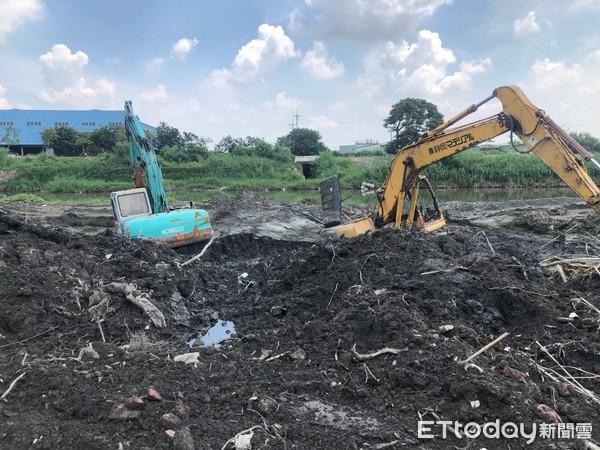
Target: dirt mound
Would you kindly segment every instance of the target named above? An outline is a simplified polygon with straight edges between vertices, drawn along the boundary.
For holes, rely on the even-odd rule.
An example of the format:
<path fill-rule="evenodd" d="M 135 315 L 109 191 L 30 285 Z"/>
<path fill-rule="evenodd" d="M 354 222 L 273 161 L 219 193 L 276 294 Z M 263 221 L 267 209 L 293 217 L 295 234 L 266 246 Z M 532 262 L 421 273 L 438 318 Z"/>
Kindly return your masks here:
<path fill-rule="evenodd" d="M 147 242 L 126 240 L 107 231 L 89 236 L 0 210 L 0 391 L 8 393 L 0 404 L 0 448 L 190 448 L 192 440 L 196 449 L 227 448 L 413 448 L 417 449 L 478 448 L 584 448 L 584 439 L 540 439 L 528 447 L 524 439 L 442 438 L 440 428 L 433 428 L 434 439 L 418 439 L 418 420 L 523 423 L 528 428 L 556 422 L 592 424 L 596 441 L 600 419 L 597 399 L 573 383 L 598 393 L 600 366 L 598 334 L 600 314 L 589 305 L 599 305 L 597 276 L 565 282 L 538 262 L 549 255 L 564 256 L 585 250 L 597 254 L 595 243 L 583 240 L 555 243 L 550 237 L 505 230 L 454 226 L 434 235 L 386 230 L 348 241 L 302 242 L 259 236 L 252 232 L 223 233 L 199 261 L 182 266 L 195 252 L 180 253 Z M 209 329 L 231 322 L 236 330 L 216 347 L 198 345 Z M 511 334 L 466 365 L 464 360 L 505 331 Z M 567 380 L 560 363 L 577 380 Z M 165 432 L 175 430 L 174 442 Z"/>

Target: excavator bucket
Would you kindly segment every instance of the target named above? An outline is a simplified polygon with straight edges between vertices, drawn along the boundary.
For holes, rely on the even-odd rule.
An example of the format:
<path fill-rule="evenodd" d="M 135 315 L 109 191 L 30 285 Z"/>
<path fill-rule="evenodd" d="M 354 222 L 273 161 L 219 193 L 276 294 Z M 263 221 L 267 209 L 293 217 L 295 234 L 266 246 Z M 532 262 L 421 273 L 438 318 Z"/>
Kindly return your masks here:
<path fill-rule="evenodd" d="M 340 224 L 342 220 L 341 205 L 341 197 L 339 179 L 337 175 L 335 175 L 325 179 L 320 182 L 319 187 L 321 198 L 321 210 L 324 227 L 332 227 Z"/>

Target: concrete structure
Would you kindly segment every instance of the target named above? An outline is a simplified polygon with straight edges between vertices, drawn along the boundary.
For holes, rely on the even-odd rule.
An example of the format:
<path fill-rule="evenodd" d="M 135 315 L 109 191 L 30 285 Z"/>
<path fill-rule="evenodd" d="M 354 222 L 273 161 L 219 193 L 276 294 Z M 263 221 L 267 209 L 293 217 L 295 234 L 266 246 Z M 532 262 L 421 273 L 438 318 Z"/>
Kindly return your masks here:
<path fill-rule="evenodd" d="M 301 164 L 303 174 L 305 178 L 313 178 L 313 169 L 312 167 L 317 158 L 316 154 L 311 156 L 295 156 L 295 163 Z"/>
<path fill-rule="evenodd" d="M 384 147 L 377 141 L 368 140 L 364 142 L 357 142 L 352 145 L 343 145 L 339 147 L 339 153 L 342 154 L 358 153 L 362 152 L 371 151 L 384 150 Z"/>
<path fill-rule="evenodd" d="M 104 126 L 119 124 L 124 125 L 124 110 L 29 110 L 12 109 L 8 110 L 0 110 L 0 145 L 7 146 L 7 142 L 1 142 L 5 137 L 8 127 L 13 127 L 17 132 L 15 137 L 18 142 L 10 144 L 10 149 L 21 154 L 38 153 L 44 150 L 41 133 L 44 129 L 62 126 L 69 126 L 79 132 L 90 132 Z M 156 128 L 142 123 L 143 128 L 154 133 Z"/>

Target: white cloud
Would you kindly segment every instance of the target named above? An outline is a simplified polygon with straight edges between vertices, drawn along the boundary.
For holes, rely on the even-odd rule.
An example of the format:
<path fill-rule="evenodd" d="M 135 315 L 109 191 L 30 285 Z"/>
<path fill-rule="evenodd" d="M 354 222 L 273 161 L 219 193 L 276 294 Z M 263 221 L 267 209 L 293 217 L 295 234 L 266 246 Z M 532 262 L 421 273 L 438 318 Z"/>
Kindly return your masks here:
<path fill-rule="evenodd" d="M 192 51 L 197 45 L 199 41 L 195 38 L 191 39 L 187 38 L 181 38 L 178 42 L 173 45 L 171 52 L 172 56 L 177 59 L 181 60 L 185 60 L 186 58 Z"/>
<path fill-rule="evenodd" d="M 476 61 L 474 60 L 460 63 L 459 70 L 443 78 L 440 83 L 442 92 L 445 92 L 453 88 L 456 88 L 464 90 L 468 89 L 471 85 L 472 75 L 480 74 L 486 72 L 492 65 L 491 58 L 487 57 Z"/>
<path fill-rule="evenodd" d="M 426 96 L 438 95 L 453 89 L 466 89 L 470 86 L 473 75 L 484 73 L 492 66 L 491 58 L 461 62 L 457 71 L 451 72 L 451 66 L 457 62 L 453 51 L 443 47 L 439 34 L 426 30 L 420 30 L 417 42 L 411 43 L 404 41 L 399 44 L 388 42 L 381 57 L 381 67 L 388 79 L 398 92 L 411 92 Z"/>
<path fill-rule="evenodd" d="M 400 66 L 410 72 L 425 64 L 434 64 L 438 66 L 444 67 L 457 61 L 451 49 L 443 48 L 439 34 L 428 30 L 421 30 L 418 34 L 418 38 L 417 42 L 410 44 L 404 40 L 399 46 L 392 42 L 388 42 L 382 57 L 383 66 L 394 67 Z"/>
<path fill-rule="evenodd" d="M 141 99 L 149 101 L 153 101 L 164 100 L 168 98 L 168 94 L 167 93 L 166 88 L 162 83 L 153 89 L 145 92 L 141 94 Z"/>
<path fill-rule="evenodd" d="M 230 84 L 231 75 L 229 71 L 225 69 L 214 69 L 211 73 L 207 80 L 203 84 L 207 86 L 210 89 L 214 89 L 218 91 L 231 92 L 232 88 Z"/>
<path fill-rule="evenodd" d="M 576 64 L 570 68 L 566 67 L 564 62 L 551 62 L 547 57 L 543 60 L 536 60 L 533 64 L 530 70 L 530 76 L 536 89 L 543 91 L 552 91 L 558 88 L 568 86 L 576 87 L 585 79 L 585 72 L 582 66 Z"/>
<path fill-rule="evenodd" d="M 149 72 L 154 72 L 160 69 L 160 68 L 163 64 L 165 60 L 163 58 L 157 57 L 146 63 L 146 70 Z"/>
<path fill-rule="evenodd" d="M 578 11 L 585 10 L 598 10 L 600 7 L 600 3 L 596 0 L 570 0 L 566 6 L 570 10 Z"/>
<path fill-rule="evenodd" d="M 55 44 L 50 52 L 41 55 L 39 59 L 43 66 L 43 74 L 46 87 L 40 94 L 40 98 L 51 103 L 64 102 L 80 107 L 97 106 L 98 101 L 104 104 L 108 103 L 115 90 L 115 84 L 109 80 L 103 79 L 97 80 L 92 88 L 86 81 L 84 77 L 84 68 L 89 62 L 88 55 L 81 51 L 73 53 L 65 44 Z"/>
<path fill-rule="evenodd" d="M 513 28 L 514 34 L 518 37 L 523 37 L 539 32 L 540 28 L 536 20 L 535 13 L 534 11 L 530 11 L 524 19 L 516 19 L 513 24 Z"/>
<path fill-rule="evenodd" d="M 314 43 L 313 48 L 306 53 L 301 63 L 301 67 L 307 71 L 312 77 L 319 79 L 330 79 L 338 77 L 344 74 L 344 65 L 328 55 L 325 45 L 321 42 L 318 41 Z"/>
<path fill-rule="evenodd" d="M 1 85 L 0 86 L 0 109 L 11 109 L 12 107 L 10 103 L 7 98 L 5 98 L 6 93 L 7 89 Z"/>
<path fill-rule="evenodd" d="M 298 109 L 302 105 L 302 101 L 296 98 L 292 98 L 287 96 L 286 92 L 278 92 L 275 97 L 275 101 L 270 101 L 264 102 L 266 107 L 283 109 L 287 111 L 292 111 Z"/>
<path fill-rule="evenodd" d="M 597 80 L 596 74 L 600 71 L 600 51 L 595 51 L 580 59 L 578 63 L 569 65 L 562 61 L 553 61 L 547 58 L 535 61 L 530 68 L 527 81 L 522 83 L 525 94 L 539 107 L 544 110 L 562 127 L 569 131 L 584 131 L 600 138 L 600 126 L 595 118 L 600 115 L 600 110 L 597 99 L 600 94 L 600 80 Z"/>
<path fill-rule="evenodd" d="M 378 39 L 383 38 L 388 39 L 398 35 L 399 31 L 415 27 L 425 18 L 431 16 L 440 6 L 451 4 L 454 0 L 372 0 L 368 1 L 362 0 L 305 0 L 306 6 L 320 10 L 321 13 L 318 20 L 320 29 L 326 30 L 332 34 L 364 39 Z M 298 22 L 298 17 L 294 16 L 294 21 Z"/>
<path fill-rule="evenodd" d="M 267 73 L 288 59 L 297 57 L 301 54 L 295 50 L 293 41 L 287 36 L 281 26 L 274 26 L 266 24 L 261 24 L 258 29 L 258 38 L 251 41 L 246 44 L 239 50 L 233 63 L 229 74 L 235 81 L 242 82 L 250 82 L 259 80 Z"/>
<path fill-rule="evenodd" d="M 13 32 L 28 21 L 35 20 L 41 17 L 44 7 L 44 6 L 41 0 L 2 0 L 0 7 L 0 44 L 4 43 L 8 35 Z"/>

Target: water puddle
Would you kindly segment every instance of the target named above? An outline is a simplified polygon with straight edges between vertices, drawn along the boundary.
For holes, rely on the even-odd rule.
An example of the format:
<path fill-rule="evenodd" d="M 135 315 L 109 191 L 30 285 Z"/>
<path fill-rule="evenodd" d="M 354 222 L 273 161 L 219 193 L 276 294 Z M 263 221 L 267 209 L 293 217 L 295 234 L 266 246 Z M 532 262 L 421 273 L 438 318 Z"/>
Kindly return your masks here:
<path fill-rule="evenodd" d="M 235 327 L 233 322 L 228 321 L 218 320 L 216 324 L 210 328 L 208 330 L 204 335 L 198 338 L 193 338 L 186 344 L 191 348 L 197 343 L 202 346 L 212 346 L 217 348 L 221 346 L 221 342 L 231 338 L 235 333 Z"/>

